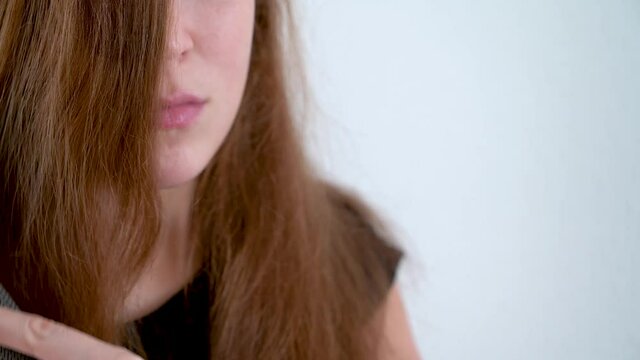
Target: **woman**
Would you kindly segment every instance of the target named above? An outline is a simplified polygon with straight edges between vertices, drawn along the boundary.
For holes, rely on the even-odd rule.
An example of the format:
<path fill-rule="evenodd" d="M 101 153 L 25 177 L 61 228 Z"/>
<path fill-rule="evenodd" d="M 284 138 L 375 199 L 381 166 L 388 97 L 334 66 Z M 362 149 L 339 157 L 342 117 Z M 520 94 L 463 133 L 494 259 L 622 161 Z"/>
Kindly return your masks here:
<path fill-rule="evenodd" d="M 41 1 L 3 0 L 0 6 L 0 165 L 2 169 L 0 228 L 5 236 L 0 244 L 0 281 L 24 313 L 0 308 L 0 345 L 41 359 L 108 358 L 147 358 L 286 359 L 416 358 L 398 290 L 392 283 L 400 254 L 387 240 L 381 225 L 356 197 L 321 179 L 312 169 L 302 150 L 286 76 L 290 27 L 284 27 L 291 11 L 286 0 L 181 0 L 169 1 L 89 0 Z"/>

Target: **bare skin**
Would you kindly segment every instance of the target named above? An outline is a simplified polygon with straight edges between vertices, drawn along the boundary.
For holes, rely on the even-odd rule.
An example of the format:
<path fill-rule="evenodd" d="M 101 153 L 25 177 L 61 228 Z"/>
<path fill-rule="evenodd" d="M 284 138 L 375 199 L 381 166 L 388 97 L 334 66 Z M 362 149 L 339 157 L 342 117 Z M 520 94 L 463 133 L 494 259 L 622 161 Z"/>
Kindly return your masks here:
<path fill-rule="evenodd" d="M 143 273 L 129 295 L 125 302 L 124 319 L 130 321 L 141 318 L 152 312 L 167 301 L 190 281 L 201 267 L 202 261 L 200 249 L 195 246 L 195 240 L 189 237 L 191 206 L 193 199 L 195 181 L 191 181 L 177 187 L 161 190 L 161 200 L 163 211 L 162 225 L 157 249 L 149 266 Z"/>
<path fill-rule="evenodd" d="M 394 284 L 388 294 L 384 304 L 381 308 L 379 316 L 383 316 L 384 327 L 383 332 L 385 340 L 380 345 L 379 354 L 379 360 L 420 360 L 417 348 L 414 342 L 405 307 L 402 298 L 399 286 Z"/>

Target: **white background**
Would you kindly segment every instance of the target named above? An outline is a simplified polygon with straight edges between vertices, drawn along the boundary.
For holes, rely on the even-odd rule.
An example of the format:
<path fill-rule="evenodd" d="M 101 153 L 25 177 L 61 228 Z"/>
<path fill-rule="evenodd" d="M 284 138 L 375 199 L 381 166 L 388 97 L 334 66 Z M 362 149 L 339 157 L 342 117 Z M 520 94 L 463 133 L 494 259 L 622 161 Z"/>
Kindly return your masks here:
<path fill-rule="evenodd" d="M 425 359 L 640 359 L 640 0 L 302 0 L 299 15 L 316 102 L 315 117 L 318 145 L 313 152 L 331 175 L 357 188 L 395 224 L 396 232 L 409 253 L 399 275 L 417 343 Z"/>

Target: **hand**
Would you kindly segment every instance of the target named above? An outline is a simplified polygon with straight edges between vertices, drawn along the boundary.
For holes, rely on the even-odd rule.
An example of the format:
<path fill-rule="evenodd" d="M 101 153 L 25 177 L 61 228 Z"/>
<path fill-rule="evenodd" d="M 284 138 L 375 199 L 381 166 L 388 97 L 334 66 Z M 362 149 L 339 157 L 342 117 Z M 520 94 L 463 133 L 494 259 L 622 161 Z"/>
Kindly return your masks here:
<path fill-rule="evenodd" d="M 0 346 L 43 360 L 103 359 L 108 360 L 142 360 L 142 358 L 130 352 L 124 348 L 107 343 L 96 338 L 60 323 L 33 314 L 0 307 Z"/>

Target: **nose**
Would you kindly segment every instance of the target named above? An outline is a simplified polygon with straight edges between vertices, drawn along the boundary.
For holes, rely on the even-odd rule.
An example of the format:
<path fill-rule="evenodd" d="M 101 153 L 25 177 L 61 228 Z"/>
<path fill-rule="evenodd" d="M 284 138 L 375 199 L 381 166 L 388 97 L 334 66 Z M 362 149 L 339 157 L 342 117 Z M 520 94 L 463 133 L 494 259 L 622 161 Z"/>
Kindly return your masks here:
<path fill-rule="evenodd" d="M 171 24 L 169 28 L 168 39 L 168 45 L 167 54 L 170 60 L 178 62 L 182 62 L 194 47 L 194 42 L 188 28 L 188 23 L 184 13 L 180 8 L 181 1 L 174 1 L 173 11 Z"/>

